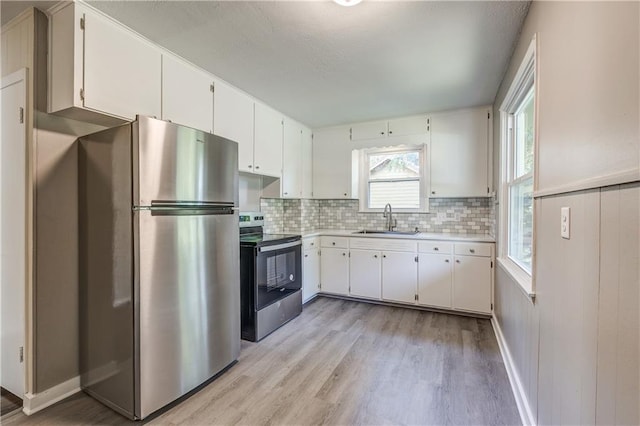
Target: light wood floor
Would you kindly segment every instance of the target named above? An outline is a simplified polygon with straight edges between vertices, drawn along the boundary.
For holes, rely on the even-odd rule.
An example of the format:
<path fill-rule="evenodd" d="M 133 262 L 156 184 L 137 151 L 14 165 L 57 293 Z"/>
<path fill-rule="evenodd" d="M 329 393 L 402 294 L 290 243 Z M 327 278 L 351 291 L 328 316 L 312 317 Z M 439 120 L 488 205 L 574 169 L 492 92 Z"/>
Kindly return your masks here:
<path fill-rule="evenodd" d="M 488 320 L 324 298 L 307 305 L 299 317 L 259 343 L 243 342 L 239 362 L 222 376 L 188 399 L 150 420 L 148 424 L 169 425 L 241 424 L 254 425 L 360 424 L 373 425 L 398 424 L 461 424 L 486 425 L 519 424 L 520 420 L 494 334 Z M 84 394 L 78 394 L 30 417 L 19 414 L 3 419 L 3 425 L 95 424 L 118 425 L 129 422 Z"/>

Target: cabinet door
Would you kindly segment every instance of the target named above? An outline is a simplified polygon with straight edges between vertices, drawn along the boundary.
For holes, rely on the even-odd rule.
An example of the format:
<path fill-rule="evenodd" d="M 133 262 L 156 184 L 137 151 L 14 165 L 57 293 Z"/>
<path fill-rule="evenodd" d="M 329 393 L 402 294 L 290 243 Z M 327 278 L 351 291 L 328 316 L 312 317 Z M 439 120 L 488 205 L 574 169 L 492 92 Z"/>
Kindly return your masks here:
<path fill-rule="evenodd" d="M 458 309 L 487 313 L 491 313 L 491 258 L 471 256 L 455 256 L 454 260 L 453 287 L 453 308 Z"/>
<path fill-rule="evenodd" d="M 450 255 L 420 254 L 418 266 L 418 298 L 419 304 L 447 308 L 452 308 L 452 260 Z"/>
<path fill-rule="evenodd" d="M 376 121 L 378 122 L 359 123 L 351 126 L 351 140 L 361 140 L 370 139 L 385 138 L 387 133 L 387 121 Z"/>
<path fill-rule="evenodd" d="M 262 175 L 266 175 L 276 177 L 281 177 L 282 172 L 283 132 L 283 117 L 279 112 L 263 104 L 255 102 L 255 113 L 254 164 L 254 172 Z"/>
<path fill-rule="evenodd" d="M 324 292 L 345 295 L 349 295 L 349 267 L 348 250 L 344 249 L 323 248 L 321 252 L 320 262 L 321 266 L 321 291 Z"/>
<path fill-rule="evenodd" d="M 213 132 L 213 94 L 211 88 L 213 81 L 210 75 L 170 55 L 162 55 L 162 119 L 208 132 Z"/>
<path fill-rule="evenodd" d="M 87 11 L 85 13 L 84 50 L 84 107 L 90 109 L 115 115 L 131 120 L 138 114 L 155 117 L 161 117 L 161 52 L 133 33 L 123 28 L 107 18 Z"/>
<path fill-rule="evenodd" d="M 415 117 L 409 117 L 396 119 L 388 121 L 388 134 L 390 137 L 395 136 L 405 136 L 427 134 L 427 116 L 419 116 Z"/>
<path fill-rule="evenodd" d="M 303 256 L 303 287 L 302 291 L 303 303 L 314 297 L 318 293 L 320 285 L 320 261 L 317 249 L 312 249 L 308 250 L 305 250 Z"/>
<path fill-rule="evenodd" d="M 238 152 L 239 170 L 245 172 L 253 172 L 254 144 L 253 142 L 254 104 L 252 99 L 243 93 L 220 81 L 216 81 L 214 93 L 214 134 L 230 139 L 238 143 Z"/>
<path fill-rule="evenodd" d="M 325 198 L 334 199 L 351 197 L 351 185 L 352 177 L 351 170 L 352 158 L 349 135 L 349 127 L 338 127 L 340 128 L 323 129 L 314 133 L 313 146 L 313 198 Z"/>
<path fill-rule="evenodd" d="M 383 252 L 382 271 L 382 298 L 385 300 L 414 304 L 417 291 L 417 264 L 415 260 L 416 254 L 407 252 Z"/>
<path fill-rule="evenodd" d="M 302 158 L 302 126 L 294 121 L 287 118 L 284 122 L 283 155 L 282 176 L 282 196 L 286 198 L 299 198 L 302 194 L 302 172 L 301 168 Z"/>
<path fill-rule="evenodd" d="M 430 174 L 431 197 L 463 197 L 488 196 L 488 147 L 489 121 L 488 114 L 490 110 L 486 108 L 481 108 L 434 115 L 431 118 L 431 141 Z"/>
<path fill-rule="evenodd" d="M 365 250 L 350 250 L 350 293 L 352 296 L 379 299 L 381 298 L 381 253 L 377 251 Z"/>
<path fill-rule="evenodd" d="M 302 186 L 302 198 L 311 198 L 313 195 L 313 175 L 312 158 L 313 142 L 312 133 L 310 129 L 303 127 L 302 132 L 302 159 L 301 164 Z"/>

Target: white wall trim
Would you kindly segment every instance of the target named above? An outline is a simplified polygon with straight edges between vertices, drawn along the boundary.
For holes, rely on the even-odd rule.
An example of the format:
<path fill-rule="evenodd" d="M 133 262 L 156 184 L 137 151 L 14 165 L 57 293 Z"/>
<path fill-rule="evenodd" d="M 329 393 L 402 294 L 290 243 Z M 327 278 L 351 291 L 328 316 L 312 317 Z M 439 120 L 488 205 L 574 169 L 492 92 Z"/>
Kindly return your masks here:
<path fill-rule="evenodd" d="M 579 191 L 599 188 L 609 186 L 635 182 L 640 180 L 640 168 L 632 168 L 615 173 L 594 177 L 567 184 L 540 190 L 534 191 L 534 198 L 546 197 L 547 196 L 563 194 Z"/>
<path fill-rule="evenodd" d="M 23 402 L 23 411 L 26 415 L 30 415 L 42 410 L 80 391 L 80 377 L 77 376 L 44 391 L 36 394 L 30 393 L 26 393 Z"/>
<path fill-rule="evenodd" d="M 522 425 L 536 425 L 535 419 L 518 373 L 509 350 L 505 339 L 495 315 L 494 315 L 491 320 L 498 344 L 513 392 L 521 419 Z"/>

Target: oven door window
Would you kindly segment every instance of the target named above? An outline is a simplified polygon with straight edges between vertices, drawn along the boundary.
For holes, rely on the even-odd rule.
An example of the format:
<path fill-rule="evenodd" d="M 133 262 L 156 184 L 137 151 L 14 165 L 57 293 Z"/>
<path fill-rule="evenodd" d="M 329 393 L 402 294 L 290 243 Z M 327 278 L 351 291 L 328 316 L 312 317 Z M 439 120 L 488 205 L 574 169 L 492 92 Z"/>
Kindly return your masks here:
<path fill-rule="evenodd" d="M 300 245 L 292 248 L 259 253 L 257 260 L 257 272 L 256 276 L 257 286 L 257 308 L 260 309 L 296 291 L 301 289 L 301 263 L 300 259 L 301 251 Z"/>

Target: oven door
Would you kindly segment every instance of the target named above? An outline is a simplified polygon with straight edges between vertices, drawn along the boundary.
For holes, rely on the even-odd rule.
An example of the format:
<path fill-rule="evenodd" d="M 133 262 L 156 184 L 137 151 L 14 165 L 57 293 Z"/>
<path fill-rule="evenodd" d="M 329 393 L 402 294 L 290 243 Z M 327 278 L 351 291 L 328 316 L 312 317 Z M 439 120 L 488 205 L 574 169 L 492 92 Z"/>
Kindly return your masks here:
<path fill-rule="evenodd" d="M 301 258 L 301 240 L 286 243 L 263 246 L 258 249 L 256 264 L 256 308 L 259 310 L 301 289 L 302 281 Z"/>

